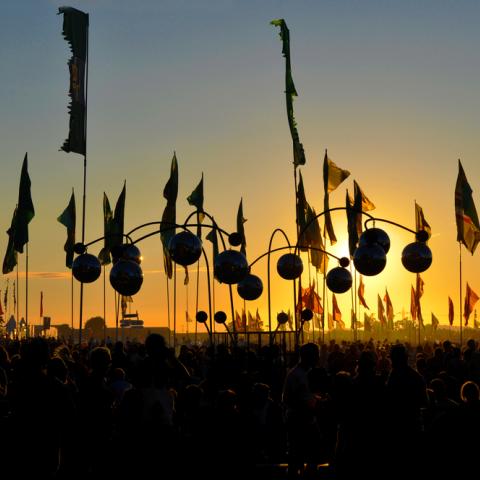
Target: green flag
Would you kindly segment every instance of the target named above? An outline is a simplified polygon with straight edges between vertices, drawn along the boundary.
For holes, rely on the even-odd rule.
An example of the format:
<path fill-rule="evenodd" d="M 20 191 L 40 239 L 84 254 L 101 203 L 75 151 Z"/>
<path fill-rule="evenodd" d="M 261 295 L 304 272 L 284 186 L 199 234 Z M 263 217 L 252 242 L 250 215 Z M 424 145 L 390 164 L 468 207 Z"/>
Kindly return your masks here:
<path fill-rule="evenodd" d="M 460 160 L 458 164 L 459 168 L 455 190 L 455 207 L 457 230 L 457 241 L 462 242 L 472 255 L 475 251 L 480 240 L 480 226 L 478 217 L 472 194 L 473 192 L 468 182 Z"/>
<path fill-rule="evenodd" d="M 18 203 L 14 236 L 14 247 L 17 252 L 23 253 L 23 247 L 29 240 L 28 225 L 33 218 L 35 214 L 34 208 L 31 195 L 31 183 L 28 171 L 28 161 L 27 154 L 25 154 L 24 162 L 23 162 L 20 181 Z"/>
<path fill-rule="evenodd" d="M 64 249 L 66 253 L 66 267 L 71 268 L 73 263 L 75 239 L 76 219 L 76 213 L 75 198 L 73 188 L 72 193 L 68 205 L 62 213 L 57 219 L 60 223 L 66 227 L 67 231 L 67 239 L 65 244 Z"/>
<path fill-rule="evenodd" d="M 246 257 L 246 244 L 247 246 L 244 227 L 244 223 L 248 220 L 243 217 L 243 197 L 240 202 L 237 214 L 237 233 L 239 233 L 241 237 L 242 241 L 240 250 Z"/>
<path fill-rule="evenodd" d="M 109 199 L 104 191 L 103 200 L 103 207 L 104 229 L 104 246 L 101 250 L 98 256 L 100 261 L 101 265 L 107 265 L 111 263 L 110 251 L 111 245 L 111 238 L 113 217 L 113 213 L 111 209 Z"/>
<path fill-rule="evenodd" d="M 173 267 L 168 248 L 169 241 L 175 234 L 175 228 L 171 228 L 176 222 L 176 203 L 178 192 L 178 164 L 175 151 L 171 163 L 170 176 L 164 188 L 163 195 L 167 202 L 162 216 L 161 225 L 161 231 L 160 235 L 163 246 L 165 271 L 169 279 L 173 277 Z"/>
<path fill-rule="evenodd" d="M 271 24 L 280 28 L 279 34 L 282 41 L 282 53 L 285 58 L 286 69 L 285 72 L 285 86 L 286 106 L 288 122 L 292 139 L 293 147 L 293 162 L 296 168 L 299 165 L 304 165 L 306 161 L 305 155 L 302 143 L 300 141 L 293 109 L 293 99 L 298 95 L 293 81 L 291 67 L 290 44 L 289 30 L 284 20 L 285 19 L 277 19 L 270 22 Z"/>
<path fill-rule="evenodd" d="M 65 39 L 69 44 L 72 55 L 69 61 L 70 81 L 69 95 L 70 99 L 69 110 L 70 119 L 69 122 L 69 135 L 61 148 L 64 152 L 73 152 L 85 155 L 86 151 L 86 68 L 88 52 L 88 30 L 89 18 L 88 14 L 74 8 L 68 7 L 60 7 L 58 13 L 63 15 L 63 35 Z"/>
<path fill-rule="evenodd" d="M 202 224 L 205 216 L 203 208 L 204 198 L 204 193 L 203 172 L 201 179 L 199 183 L 193 191 L 187 198 L 189 204 L 196 207 L 197 211 L 197 223 Z M 199 226 L 197 230 L 197 236 L 201 239 L 201 227 Z"/>
<path fill-rule="evenodd" d="M 334 231 L 329 210 L 329 194 L 335 190 L 350 174 L 350 172 L 339 167 L 329 158 L 326 150 L 325 152 L 323 168 L 324 192 L 324 210 L 326 211 L 325 216 L 325 228 L 329 237 L 331 245 L 335 244 L 337 241 Z"/>
<path fill-rule="evenodd" d="M 14 240 L 16 223 L 17 211 L 17 207 L 16 207 L 13 214 L 10 228 L 7 231 L 8 237 L 8 242 L 6 252 L 4 257 L 2 270 L 3 274 L 7 274 L 13 270 L 17 264 L 17 253 L 14 247 Z"/>
<path fill-rule="evenodd" d="M 306 222 L 308 226 L 306 230 L 306 234 L 308 245 L 313 248 L 311 251 L 310 258 L 312 265 L 319 271 L 325 275 L 328 265 L 328 255 L 320 250 L 324 250 L 324 246 L 319 223 L 315 210 L 308 205 L 307 206 Z"/>
<path fill-rule="evenodd" d="M 297 195 L 296 210 L 298 230 L 298 241 L 299 245 L 305 246 L 305 248 L 300 248 L 301 251 L 308 251 L 308 240 L 306 236 L 305 228 L 307 224 L 307 213 L 309 206 L 307 202 L 304 188 L 302 175 L 299 171 L 299 180 L 297 188 Z"/>
<path fill-rule="evenodd" d="M 126 182 L 125 180 L 123 188 L 119 196 L 115 207 L 113 219 L 111 225 L 111 239 L 110 246 L 112 247 L 120 245 L 123 243 L 124 225 L 125 208 L 126 192 Z"/>
<path fill-rule="evenodd" d="M 354 208 L 354 201 L 349 194 L 348 190 L 347 188 L 346 195 L 346 205 L 347 225 L 349 244 L 349 249 L 350 257 L 353 257 L 354 251 L 356 250 L 359 237 L 357 227 L 357 214 Z"/>

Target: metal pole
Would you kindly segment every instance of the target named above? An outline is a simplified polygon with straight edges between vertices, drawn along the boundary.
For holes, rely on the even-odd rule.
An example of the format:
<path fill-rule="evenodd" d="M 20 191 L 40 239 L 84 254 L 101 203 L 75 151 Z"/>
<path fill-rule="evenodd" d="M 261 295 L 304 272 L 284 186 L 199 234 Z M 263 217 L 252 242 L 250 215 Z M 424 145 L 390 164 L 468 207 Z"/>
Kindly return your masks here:
<path fill-rule="evenodd" d="M 106 341 L 106 332 L 107 328 L 106 323 L 106 268 L 104 264 L 103 269 L 103 308 L 104 328 L 104 344 Z"/>
<path fill-rule="evenodd" d="M 83 188 L 82 211 L 82 243 L 85 244 L 85 234 L 86 212 L 86 191 L 87 169 L 87 134 L 88 90 L 88 74 L 89 52 L 89 26 L 87 23 L 86 48 L 86 60 L 85 103 L 85 116 L 84 125 L 85 149 L 83 167 Z M 83 293 L 84 287 L 83 283 L 80 283 L 80 301 L 79 324 L 79 345 L 82 341 L 83 313 Z"/>
<path fill-rule="evenodd" d="M 27 241 L 26 246 L 26 293 L 25 306 L 26 304 L 25 311 L 25 317 L 26 333 L 27 339 L 29 336 L 29 331 L 28 312 L 28 276 L 29 270 L 28 266 L 29 258 L 29 251 L 28 246 L 29 248 L 29 244 Z"/>
<path fill-rule="evenodd" d="M 459 300 L 460 306 L 459 313 L 460 311 L 460 348 L 463 344 L 463 333 L 462 316 L 463 312 L 462 305 L 462 254 L 461 242 L 459 242 L 459 288 L 460 296 Z"/>
<path fill-rule="evenodd" d="M 174 287 L 173 296 L 173 344 L 174 350 L 176 347 L 176 265 L 174 265 L 173 276 Z"/>

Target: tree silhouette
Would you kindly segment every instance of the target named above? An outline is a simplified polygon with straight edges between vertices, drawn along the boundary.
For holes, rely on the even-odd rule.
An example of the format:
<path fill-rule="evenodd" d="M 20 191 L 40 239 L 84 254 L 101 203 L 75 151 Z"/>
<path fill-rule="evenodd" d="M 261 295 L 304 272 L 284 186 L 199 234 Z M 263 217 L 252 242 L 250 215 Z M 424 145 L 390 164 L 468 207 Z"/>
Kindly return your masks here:
<path fill-rule="evenodd" d="M 103 336 L 105 322 L 103 318 L 99 316 L 98 316 L 90 318 L 86 321 L 85 326 L 85 330 L 90 330 L 91 331 L 93 336 L 95 337 L 99 337 Z"/>

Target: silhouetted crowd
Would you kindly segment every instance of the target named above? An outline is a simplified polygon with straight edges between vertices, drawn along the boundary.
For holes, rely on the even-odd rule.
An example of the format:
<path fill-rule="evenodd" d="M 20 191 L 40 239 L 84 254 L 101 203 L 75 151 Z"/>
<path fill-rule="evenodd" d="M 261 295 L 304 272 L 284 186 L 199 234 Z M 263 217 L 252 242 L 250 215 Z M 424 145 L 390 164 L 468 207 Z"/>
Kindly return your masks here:
<path fill-rule="evenodd" d="M 2 478 L 47 478 L 64 479 L 103 478 L 235 478 L 391 478 L 410 477 L 454 478 L 479 471 L 477 457 L 480 447 L 480 352 L 472 339 L 461 349 L 448 341 L 438 346 L 430 343 L 419 346 L 373 342 L 306 344 L 287 354 L 278 344 L 259 348 L 219 344 L 214 346 L 182 345 L 177 357 L 161 335 L 150 334 L 144 344 L 134 342 L 78 346 L 51 339 L 3 340 L 0 349 L 0 449 Z"/>

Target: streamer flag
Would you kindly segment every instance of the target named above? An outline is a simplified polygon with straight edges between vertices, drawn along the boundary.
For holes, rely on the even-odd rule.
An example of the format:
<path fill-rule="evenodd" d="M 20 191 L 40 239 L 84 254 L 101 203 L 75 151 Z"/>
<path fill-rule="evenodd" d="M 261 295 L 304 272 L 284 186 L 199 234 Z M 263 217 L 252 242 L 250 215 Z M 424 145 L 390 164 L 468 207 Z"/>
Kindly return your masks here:
<path fill-rule="evenodd" d="M 69 135 L 60 149 L 66 152 L 73 152 L 85 155 L 86 151 L 86 75 L 89 15 L 72 7 L 60 7 L 58 13 L 63 15 L 63 28 L 62 33 L 65 39 L 69 44 L 72 55 L 68 63 L 70 76 L 69 98 L 70 96 L 69 113 L 70 117 L 69 124 Z"/>

